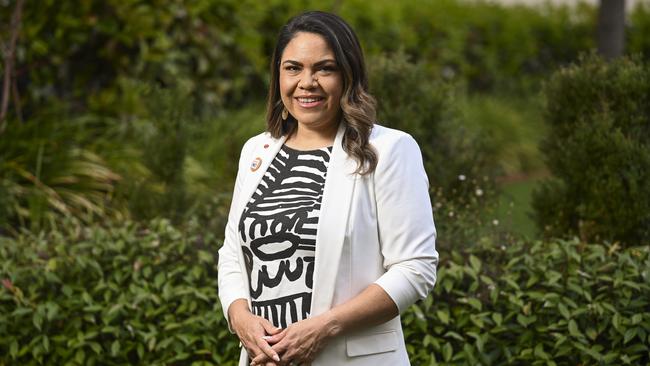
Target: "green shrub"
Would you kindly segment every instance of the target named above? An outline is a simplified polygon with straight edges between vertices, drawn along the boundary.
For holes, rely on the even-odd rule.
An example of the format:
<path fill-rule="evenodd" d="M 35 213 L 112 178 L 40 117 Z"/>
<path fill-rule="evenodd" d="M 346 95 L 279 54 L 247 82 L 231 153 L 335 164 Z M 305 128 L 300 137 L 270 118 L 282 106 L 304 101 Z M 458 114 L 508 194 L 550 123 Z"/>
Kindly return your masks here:
<path fill-rule="evenodd" d="M 158 365 L 236 365 L 239 352 L 238 340 L 228 330 L 217 297 L 216 264 L 217 236 L 193 220 L 181 231 L 164 220 L 153 220 L 146 226 L 126 222 L 106 228 L 70 226 L 70 230 L 37 235 L 26 232 L 16 238 L 0 238 L 0 365 L 118 365 L 135 364 Z M 408 353 L 414 365 L 491 365 L 512 364 L 541 365 L 616 364 L 647 364 L 650 360 L 649 340 L 650 334 L 650 250 L 646 247 L 624 249 L 617 245 L 586 244 L 575 241 L 509 242 L 499 246 L 490 242 L 460 250 L 442 250 L 435 293 L 407 310 L 403 317 Z"/>
<path fill-rule="evenodd" d="M 555 178 L 535 193 L 534 202 L 538 226 L 548 235 L 578 235 L 585 240 L 617 240 L 627 243 L 650 243 L 650 148 L 650 69 L 646 63 L 633 59 L 624 59 L 608 64 L 594 56 L 582 58 L 580 63 L 557 72 L 546 86 L 546 108 L 545 119 L 549 127 L 549 133 L 542 145 L 542 151 Z"/>
<path fill-rule="evenodd" d="M 0 289 L 0 365 L 123 365 L 132 364 L 155 365 L 234 365 L 239 352 L 238 344 L 228 330 L 217 298 L 216 259 L 217 242 L 214 234 L 205 231 L 197 224 L 192 224 L 182 233 L 163 220 L 156 220 L 145 227 L 127 223 L 106 230 L 98 227 L 39 235 L 25 234 L 15 239 L 0 238 L 0 274 L 4 287 Z"/>
<path fill-rule="evenodd" d="M 646 365 L 650 360 L 650 253 L 648 246 L 624 249 L 617 245 L 587 244 L 574 241 L 528 242 L 505 243 L 500 246 L 493 243 L 463 251 L 443 252 L 434 294 L 410 310 L 403 317 L 408 351 L 413 365 L 566 365 Z"/>
<path fill-rule="evenodd" d="M 113 196 L 121 177 L 90 145 L 96 137 L 96 130 L 84 119 L 69 118 L 61 113 L 48 111 L 34 117 L 31 121 L 23 123 L 11 119 L 0 140 L 0 232 L 14 232 L 17 227 L 28 227 L 36 231 L 56 225 L 60 217 L 74 217 L 87 223 L 99 219 L 119 216 L 124 212 Z"/>
<path fill-rule="evenodd" d="M 187 87 L 197 99 L 197 109 L 205 112 L 204 107 L 234 107 L 264 96 L 268 79 L 268 62 L 278 30 L 292 16 L 310 8 L 338 12 L 355 28 L 368 53 L 375 55 L 403 48 L 414 60 L 429 63 L 439 75 L 448 75 L 467 81 L 471 90 L 480 92 L 504 89 L 528 90 L 558 66 L 575 60 L 578 54 L 594 47 L 596 8 L 585 3 L 572 7 L 546 4 L 537 8 L 526 6 L 506 6 L 484 1 L 426 0 L 415 2 L 336 0 L 213 1 L 177 2 L 162 6 L 153 0 L 91 0 L 81 4 L 50 1 L 25 3 L 22 34 L 18 44 L 17 57 L 19 86 L 26 114 L 36 110 L 48 99 L 60 99 L 83 111 L 87 108 L 111 115 L 130 112 L 116 106 L 124 95 L 131 92 L 124 80 L 135 80 Z M 631 12 L 628 31 L 629 51 L 649 53 L 645 33 L 650 16 L 647 8 L 640 5 Z M 0 2 L 0 22 L 7 25 L 15 1 Z M 0 30 L 6 39 L 8 28 Z"/>

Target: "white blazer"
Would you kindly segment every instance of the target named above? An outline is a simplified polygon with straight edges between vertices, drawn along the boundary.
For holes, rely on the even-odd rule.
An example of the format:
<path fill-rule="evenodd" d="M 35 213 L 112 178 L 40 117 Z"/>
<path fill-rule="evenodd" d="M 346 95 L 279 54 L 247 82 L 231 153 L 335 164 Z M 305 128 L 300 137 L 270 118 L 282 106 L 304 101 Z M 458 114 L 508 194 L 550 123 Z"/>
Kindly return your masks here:
<path fill-rule="evenodd" d="M 370 142 L 378 154 L 378 162 L 375 172 L 364 177 L 354 173 L 357 163 L 342 149 L 343 124 L 340 125 L 332 150 L 323 193 L 316 242 L 314 277 L 310 316 L 318 315 L 356 296 L 373 282 L 382 287 L 396 304 L 401 313 L 417 300 L 426 297 L 435 284 L 438 255 L 435 249 L 436 234 L 428 190 L 428 183 L 418 145 L 412 137 L 404 132 L 375 125 L 370 136 Z M 249 287 L 240 237 L 237 233 L 240 216 L 267 169 L 284 142 L 285 138 L 275 139 L 266 132 L 250 139 L 243 147 L 223 245 L 219 251 L 218 274 L 219 297 L 227 319 L 228 308 L 235 299 L 246 298 L 250 302 Z M 399 315 L 383 324 L 358 330 L 332 339 L 315 359 L 312 365 L 392 366 L 409 364 Z M 246 349 L 242 347 L 239 366 L 248 365 Z"/>

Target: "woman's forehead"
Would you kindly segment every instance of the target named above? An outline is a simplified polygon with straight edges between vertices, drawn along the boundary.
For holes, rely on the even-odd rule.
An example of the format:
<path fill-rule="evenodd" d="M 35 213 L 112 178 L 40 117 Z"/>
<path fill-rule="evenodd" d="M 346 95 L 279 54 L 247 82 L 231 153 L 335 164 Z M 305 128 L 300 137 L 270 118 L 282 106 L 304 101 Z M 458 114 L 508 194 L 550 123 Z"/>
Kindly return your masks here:
<path fill-rule="evenodd" d="M 323 36 L 315 33 L 298 32 L 291 40 L 284 49 L 282 57 L 282 61 L 291 60 L 302 62 L 319 62 L 326 59 L 330 59 L 335 60 L 335 54 Z"/>

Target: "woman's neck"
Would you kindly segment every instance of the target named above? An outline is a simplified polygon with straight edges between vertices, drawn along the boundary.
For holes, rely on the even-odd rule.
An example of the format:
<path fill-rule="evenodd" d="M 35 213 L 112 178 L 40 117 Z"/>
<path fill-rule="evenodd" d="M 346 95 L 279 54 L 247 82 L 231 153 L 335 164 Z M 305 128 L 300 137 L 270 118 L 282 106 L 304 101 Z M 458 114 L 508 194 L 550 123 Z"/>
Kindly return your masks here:
<path fill-rule="evenodd" d="M 311 150 L 331 146 L 335 139 L 338 129 L 338 123 L 329 125 L 325 127 L 314 128 L 310 129 L 309 127 L 302 125 L 298 123 L 296 130 L 289 136 L 285 142 L 286 145 L 293 149 L 300 150 Z"/>

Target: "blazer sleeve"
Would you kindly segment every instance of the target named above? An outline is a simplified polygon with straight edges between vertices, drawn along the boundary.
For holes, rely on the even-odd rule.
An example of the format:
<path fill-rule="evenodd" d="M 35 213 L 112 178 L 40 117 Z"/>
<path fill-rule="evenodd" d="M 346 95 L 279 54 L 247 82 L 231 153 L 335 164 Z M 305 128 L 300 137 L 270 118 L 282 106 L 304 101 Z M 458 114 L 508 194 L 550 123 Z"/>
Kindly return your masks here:
<path fill-rule="evenodd" d="M 248 151 L 252 145 L 249 139 L 242 149 L 238 166 L 238 171 L 228 217 L 223 244 L 218 253 L 218 293 L 221 304 L 230 332 L 234 332 L 231 327 L 228 315 L 228 310 L 231 304 L 236 300 L 241 298 L 248 299 L 248 289 L 247 275 L 241 271 L 241 267 L 239 261 L 239 251 L 241 250 L 237 236 L 238 224 L 236 220 L 237 205 L 241 191 L 245 170 L 247 166 L 246 160 L 249 155 Z"/>
<path fill-rule="evenodd" d="M 401 313 L 419 299 L 425 298 L 432 289 L 436 281 L 436 269 L 438 261 L 438 254 L 435 248 L 436 230 L 434 224 L 427 177 L 424 169 L 420 150 L 416 142 L 410 135 L 403 133 L 386 149 L 380 152 L 378 164 L 374 173 L 378 228 L 384 267 L 387 271 L 374 282 L 385 290 L 395 303 Z"/>

